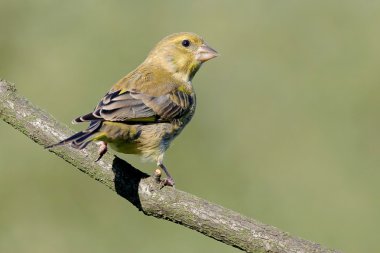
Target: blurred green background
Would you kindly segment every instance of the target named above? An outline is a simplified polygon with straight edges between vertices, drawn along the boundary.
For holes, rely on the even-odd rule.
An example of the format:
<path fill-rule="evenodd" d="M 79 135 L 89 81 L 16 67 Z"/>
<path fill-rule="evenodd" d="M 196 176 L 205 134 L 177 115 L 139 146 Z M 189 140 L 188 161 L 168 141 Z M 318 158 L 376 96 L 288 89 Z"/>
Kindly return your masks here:
<path fill-rule="evenodd" d="M 0 77 L 15 83 L 19 92 L 63 122 L 69 124 L 73 118 L 92 109 L 112 84 L 139 64 L 159 39 L 173 32 L 192 31 L 202 35 L 210 45 L 220 52 L 221 56 L 205 64 L 193 81 L 198 97 L 198 108 L 193 120 L 167 153 L 166 160 L 179 188 L 304 238 L 347 252 L 379 252 L 380 176 L 380 117 L 379 113 L 380 89 L 380 1 L 267 1 L 160 1 L 145 3 L 141 1 L 12 1 L 0 0 Z M 144 216 L 124 200 L 23 136 L 4 122 L 0 122 L 0 252 L 239 252 L 234 249 L 180 226 Z M 145 164 L 135 157 L 124 155 L 123 157 L 148 173 L 153 172 L 154 164 Z M 85 126 L 72 126 L 78 130 Z"/>

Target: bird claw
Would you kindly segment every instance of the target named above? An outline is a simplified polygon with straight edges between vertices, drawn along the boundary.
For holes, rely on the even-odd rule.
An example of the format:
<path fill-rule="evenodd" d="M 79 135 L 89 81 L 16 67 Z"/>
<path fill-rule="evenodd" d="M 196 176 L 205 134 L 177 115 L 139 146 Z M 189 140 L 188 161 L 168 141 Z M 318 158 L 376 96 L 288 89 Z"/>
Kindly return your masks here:
<path fill-rule="evenodd" d="M 163 180 L 161 180 L 160 185 L 161 185 L 160 189 L 161 189 L 166 186 L 170 186 L 174 188 L 175 188 L 175 183 L 173 179 L 174 178 L 167 178 Z"/>
<path fill-rule="evenodd" d="M 96 160 L 95 162 L 97 162 L 103 157 L 105 153 L 107 153 L 108 148 L 107 147 L 107 143 L 102 141 L 100 143 L 99 141 L 99 145 L 98 143 L 99 147 L 98 152 L 99 156 Z"/>

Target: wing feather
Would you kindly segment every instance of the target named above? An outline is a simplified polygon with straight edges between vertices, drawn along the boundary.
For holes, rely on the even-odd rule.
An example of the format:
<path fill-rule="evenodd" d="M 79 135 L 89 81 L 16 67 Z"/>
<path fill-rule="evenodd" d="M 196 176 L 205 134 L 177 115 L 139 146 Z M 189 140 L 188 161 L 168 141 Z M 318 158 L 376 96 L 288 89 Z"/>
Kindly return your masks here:
<path fill-rule="evenodd" d="M 165 121 L 171 121 L 179 118 L 185 114 L 190 108 L 194 100 L 191 94 L 188 94 L 181 91 L 175 90 L 160 96 L 151 96 L 134 90 L 126 91 L 118 91 L 107 93 L 92 113 L 87 114 L 74 120 L 75 122 L 94 121 L 110 121 L 127 122 L 129 121 L 137 123 L 153 123 Z"/>

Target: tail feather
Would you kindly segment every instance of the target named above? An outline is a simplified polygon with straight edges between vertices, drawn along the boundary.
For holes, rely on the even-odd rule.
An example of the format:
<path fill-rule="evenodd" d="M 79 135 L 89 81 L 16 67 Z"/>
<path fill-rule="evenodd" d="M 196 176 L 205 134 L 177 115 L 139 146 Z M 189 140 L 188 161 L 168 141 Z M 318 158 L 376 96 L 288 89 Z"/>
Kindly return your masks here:
<path fill-rule="evenodd" d="M 82 149 L 93 139 L 86 141 L 88 138 L 94 134 L 94 132 L 87 132 L 89 133 L 85 133 L 74 140 L 72 142 L 71 146 L 78 149 Z M 86 145 L 82 145 L 86 143 Z"/>
<path fill-rule="evenodd" d="M 93 121 L 97 121 L 101 118 L 98 117 L 92 112 L 77 118 L 72 121 L 73 124 L 84 122 Z"/>
<path fill-rule="evenodd" d="M 81 149 L 80 150 L 85 148 L 92 140 L 91 138 L 91 140 L 87 140 L 87 141 L 80 143 L 74 142 L 70 145 L 73 147 L 77 149 Z"/>
<path fill-rule="evenodd" d="M 77 133 L 59 142 L 45 147 L 47 149 L 71 143 L 71 146 L 78 149 L 82 149 L 86 147 L 92 140 L 93 139 L 87 139 L 90 137 L 95 134 L 100 127 L 102 122 L 98 121 L 99 122 L 92 122 L 89 127 L 89 128 L 83 131 Z"/>

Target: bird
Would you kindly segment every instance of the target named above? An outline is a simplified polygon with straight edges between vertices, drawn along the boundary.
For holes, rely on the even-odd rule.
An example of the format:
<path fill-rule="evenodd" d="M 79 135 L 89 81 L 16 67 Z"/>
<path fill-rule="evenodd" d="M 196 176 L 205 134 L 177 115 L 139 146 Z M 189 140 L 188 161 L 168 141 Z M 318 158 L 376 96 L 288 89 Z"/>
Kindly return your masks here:
<path fill-rule="evenodd" d="M 145 59 L 138 67 L 114 84 L 97 105 L 93 111 L 74 119 L 73 123 L 88 122 L 88 128 L 45 148 L 53 148 L 60 145 L 69 144 L 79 150 L 84 148 L 93 141 L 99 144 L 98 156 L 98 162 L 107 151 L 109 146 L 120 153 L 141 155 L 144 160 L 155 162 L 166 174 L 166 178 L 162 181 L 165 186 L 175 186 L 175 181 L 163 163 L 164 155 L 170 144 L 181 132 L 193 117 L 196 106 L 196 97 L 192 82 L 193 78 L 203 63 L 218 56 L 217 52 L 206 43 L 203 38 L 193 32 L 180 32 L 167 36 L 157 43 Z"/>

